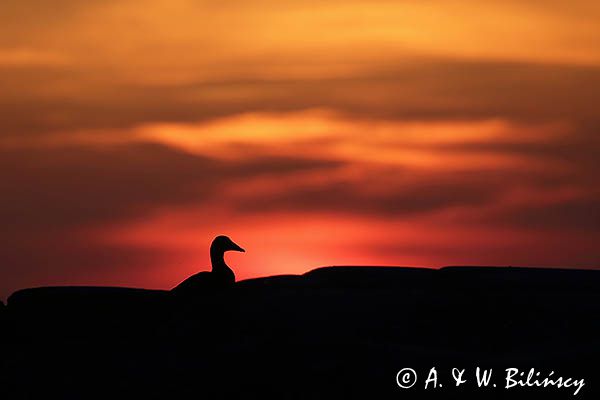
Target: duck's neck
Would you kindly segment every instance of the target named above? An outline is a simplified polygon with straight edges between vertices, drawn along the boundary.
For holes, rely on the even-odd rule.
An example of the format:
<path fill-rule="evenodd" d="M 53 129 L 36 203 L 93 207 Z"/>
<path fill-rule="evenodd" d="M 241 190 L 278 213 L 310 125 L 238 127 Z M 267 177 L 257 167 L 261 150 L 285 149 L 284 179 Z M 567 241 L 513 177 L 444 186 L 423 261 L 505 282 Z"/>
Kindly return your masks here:
<path fill-rule="evenodd" d="M 231 269 L 226 265 L 224 258 L 224 252 L 218 249 L 215 249 L 211 248 L 210 253 L 211 263 L 213 272 L 217 272 L 229 270 Z"/>

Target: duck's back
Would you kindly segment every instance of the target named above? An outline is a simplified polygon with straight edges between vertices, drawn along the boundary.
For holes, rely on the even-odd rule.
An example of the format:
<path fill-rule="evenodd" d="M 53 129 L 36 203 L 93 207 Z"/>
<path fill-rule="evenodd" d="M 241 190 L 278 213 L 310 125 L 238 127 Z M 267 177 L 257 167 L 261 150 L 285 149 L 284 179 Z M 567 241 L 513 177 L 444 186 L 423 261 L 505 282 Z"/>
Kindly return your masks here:
<path fill-rule="evenodd" d="M 200 294 L 225 288 L 230 286 L 236 281 L 233 272 L 231 275 L 220 273 L 204 271 L 191 276 L 172 289 L 172 292 L 176 294 Z"/>

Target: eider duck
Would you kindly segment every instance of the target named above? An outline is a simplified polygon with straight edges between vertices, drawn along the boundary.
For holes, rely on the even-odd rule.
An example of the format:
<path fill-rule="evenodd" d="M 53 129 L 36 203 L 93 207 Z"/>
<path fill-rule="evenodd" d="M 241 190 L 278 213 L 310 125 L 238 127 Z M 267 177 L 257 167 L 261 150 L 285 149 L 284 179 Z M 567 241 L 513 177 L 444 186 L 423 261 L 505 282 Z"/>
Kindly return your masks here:
<path fill-rule="evenodd" d="M 191 276 L 171 290 L 174 294 L 181 295 L 189 295 L 200 294 L 203 292 L 230 287 L 235 281 L 235 274 L 226 264 L 224 258 L 224 253 L 228 251 L 234 251 L 245 252 L 245 250 L 235 243 L 227 236 L 221 235 L 215 238 L 212 243 L 210 249 L 210 256 L 212 267 L 212 272 L 204 271 Z"/>

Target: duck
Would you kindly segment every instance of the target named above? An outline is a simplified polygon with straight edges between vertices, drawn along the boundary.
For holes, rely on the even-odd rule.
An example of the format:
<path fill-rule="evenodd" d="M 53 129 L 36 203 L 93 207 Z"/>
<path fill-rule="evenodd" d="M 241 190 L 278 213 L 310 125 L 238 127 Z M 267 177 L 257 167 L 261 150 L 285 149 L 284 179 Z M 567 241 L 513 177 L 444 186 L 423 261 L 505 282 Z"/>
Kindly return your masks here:
<path fill-rule="evenodd" d="M 227 236 L 222 235 L 218 235 L 212 242 L 210 248 L 210 255 L 212 270 L 200 272 L 187 278 L 170 291 L 177 295 L 189 295 L 200 294 L 205 292 L 223 289 L 232 286 L 235 282 L 235 275 L 232 269 L 225 263 L 224 256 L 225 252 L 232 251 L 245 252 L 245 250 L 234 242 Z"/>

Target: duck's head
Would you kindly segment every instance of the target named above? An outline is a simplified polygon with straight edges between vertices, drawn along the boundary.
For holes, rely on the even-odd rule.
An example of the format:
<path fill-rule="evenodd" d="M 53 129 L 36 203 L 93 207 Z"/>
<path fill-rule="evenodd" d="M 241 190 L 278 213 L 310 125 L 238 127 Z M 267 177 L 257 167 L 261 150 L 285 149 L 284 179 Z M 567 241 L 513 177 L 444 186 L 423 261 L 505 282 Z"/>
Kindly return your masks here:
<path fill-rule="evenodd" d="M 216 237 L 213 241 L 211 245 L 211 252 L 222 253 L 229 251 L 245 252 L 245 250 L 235 243 L 228 237 L 223 235 L 221 235 Z"/>

